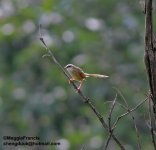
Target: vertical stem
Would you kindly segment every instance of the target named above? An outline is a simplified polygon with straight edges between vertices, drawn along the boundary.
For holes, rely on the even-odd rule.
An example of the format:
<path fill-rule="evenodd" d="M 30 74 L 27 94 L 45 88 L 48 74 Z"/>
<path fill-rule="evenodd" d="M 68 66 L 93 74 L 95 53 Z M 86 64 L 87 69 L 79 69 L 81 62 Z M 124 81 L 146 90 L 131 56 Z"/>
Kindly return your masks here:
<path fill-rule="evenodd" d="M 152 7 L 152 0 L 145 0 L 145 6 L 146 10 L 145 19 L 145 54 L 144 58 L 147 72 L 148 76 L 148 78 L 150 89 L 150 95 L 153 102 L 153 111 L 155 115 L 155 119 L 156 117 L 156 53 L 153 42 L 153 27 L 152 12 L 153 8 Z"/>

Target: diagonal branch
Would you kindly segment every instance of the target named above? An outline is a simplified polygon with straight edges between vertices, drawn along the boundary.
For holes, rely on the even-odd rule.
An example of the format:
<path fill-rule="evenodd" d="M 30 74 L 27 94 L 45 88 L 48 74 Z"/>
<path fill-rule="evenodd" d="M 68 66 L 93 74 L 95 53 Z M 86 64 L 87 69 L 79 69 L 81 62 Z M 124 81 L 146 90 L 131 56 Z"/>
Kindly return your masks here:
<path fill-rule="evenodd" d="M 139 108 L 145 101 L 147 101 L 148 98 L 147 98 L 141 102 L 135 107 L 132 109 L 130 109 L 125 113 L 119 116 L 114 123 L 113 126 L 112 130 L 113 130 L 117 127 L 116 126 L 120 119 L 121 119 L 127 115 L 128 115 L 132 112 Z"/>
<path fill-rule="evenodd" d="M 135 118 L 134 117 L 131 113 L 136 110 L 146 101 L 147 101 L 148 98 L 147 98 L 139 103 L 137 106 L 132 109 L 129 108 L 127 103 L 121 92 L 117 90 L 124 100 L 126 104 L 126 106 L 122 105 L 121 105 L 125 110 L 126 108 L 127 112 L 119 116 L 116 120 L 112 126 L 112 128 L 110 123 L 112 112 L 116 103 L 116 99 L 114 99 L 114 102 L 113 100 L 111 108 L 110 110 L 108 120 L 109 118 L 109 127 L 108 125 L 109 129 L 109 133 L 110 133 L 107 139 L 105 146 L 105 150 L 108 148 L 108 145 L 110 141 L 112 135 L 115 129 L 116 128 L 119 121 L 121 119 L 126 116 L 130 114 L 132 118 L 136 132 L 137 136 L 138 144 L 138 148 L 141 149 L 141 145 L 140 143 L 138 130 L 135 122 Z"/>
<path fill-rule="evenodd" d="M 97 110 L 93 103 L 94 102 L 91 102 L 90 98 L 86 97 L 82 92 L 81 90 L 78 90 L 78 93 L 79 95 L 82 99 L 85 104 L 87 104 L 97 117 L 101 123 L 103 127 L 104 127 L 107 132 L 109 132 L 109 129 L 107 124 L 102 116 Z M 64 74 L 69 81 L 70 77 L 68 74 L 59 62 L 58 62 L 53 53 L 48 47 L 45 42 L 42 35 L 41 30 L 41 24 L 39 27 L 39 32 L 40 40 L 44 46 L 47 51 L 48 56 L 52 56 L 51 57 L 54 62 L 60 69 Z M 113 133 L 112 136 L 112 137 L 117 144 L 120 148 L 121 150 L 125 150 L 124 146 L 121 143 L 118 139 Z M 77 87 L 73 81 L 71 81 L 71 83 L 75 90 L 77 90 Z"/>
<path fill-rule="evenodd" d="M 121 92 L 121 91 L 118 90 L 118 91 L 124 102 L 126 104 L 127 112 L 129 112 L 133 121 L 134 127 L 136 132 L 137 138 L 138 149 L 141 150 L 140 138 L 138 130 L 136 123 L 135 118 L 131 112 L 130 113 L 130 108 L 125 98 Z"/>

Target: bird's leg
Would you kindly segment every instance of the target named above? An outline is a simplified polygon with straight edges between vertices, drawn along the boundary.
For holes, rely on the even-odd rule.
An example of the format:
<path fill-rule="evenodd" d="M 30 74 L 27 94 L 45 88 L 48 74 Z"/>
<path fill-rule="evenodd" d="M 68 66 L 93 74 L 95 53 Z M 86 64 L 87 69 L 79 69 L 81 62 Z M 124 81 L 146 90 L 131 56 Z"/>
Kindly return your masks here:
<path fill-rule="evenodd" d="M 77 89 L 77 91 L 80 91 L 81 85 L 82 87 L 83 80 L 82 80 L 79 85 Z"/>
<path fill-rule="evenodd" d="M 69 84 L 74 81 L 76 80 L 72 78 L 71 78 L 68 80 Z"/>

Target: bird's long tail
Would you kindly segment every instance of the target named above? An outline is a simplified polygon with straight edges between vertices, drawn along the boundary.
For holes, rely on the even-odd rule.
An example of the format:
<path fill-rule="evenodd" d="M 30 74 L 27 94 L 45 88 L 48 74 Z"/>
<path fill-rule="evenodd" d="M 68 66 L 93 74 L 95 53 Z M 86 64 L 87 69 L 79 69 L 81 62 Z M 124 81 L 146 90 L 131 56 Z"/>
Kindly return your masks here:
<path fill-rule="evenodd" d="M 103 78 L 106 78 L 110 76 L 98 74 L 89 74 L 85 73 L 85 76 L 88 77 Z"/>

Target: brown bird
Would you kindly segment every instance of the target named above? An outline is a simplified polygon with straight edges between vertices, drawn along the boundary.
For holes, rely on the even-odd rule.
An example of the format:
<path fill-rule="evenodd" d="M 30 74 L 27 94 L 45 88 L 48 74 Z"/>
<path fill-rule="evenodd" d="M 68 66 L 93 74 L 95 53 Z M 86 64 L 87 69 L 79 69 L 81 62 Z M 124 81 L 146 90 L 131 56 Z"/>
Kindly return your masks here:
<path fill-rule="evenodd" d="M 80 89 L 85 78 L 89 77 L 102 78 L 106 78 L 109 76 L 98 74 L 90 74 L 86 73 L 80 68 L 72 64 L 69 64 L 67 65 L 63 68 L 67 69 L 68 72 L 72 78 L 71 77 L 70 81 L 79 81 L 80 83 L 80 84 L 77 89 L 77 90 L 81 90 Z"/>

